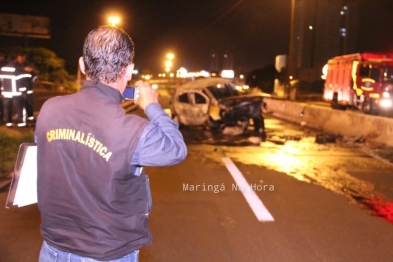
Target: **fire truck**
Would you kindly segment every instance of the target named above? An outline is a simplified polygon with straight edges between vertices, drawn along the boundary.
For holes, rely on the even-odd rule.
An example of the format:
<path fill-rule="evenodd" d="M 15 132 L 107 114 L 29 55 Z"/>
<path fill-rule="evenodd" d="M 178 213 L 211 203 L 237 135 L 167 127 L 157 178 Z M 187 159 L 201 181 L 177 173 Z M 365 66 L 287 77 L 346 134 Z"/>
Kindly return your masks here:
<path fill-rule="evenodd" d="M 344 110 L 349 107 L 357 108 L 368 114 L 377 114 L 383 111 L 393 111 L 393 53 L 372 53 L 361 53 L 351 54 L 334 57 L 328 60 L 326 78 L 324 86 L 324 99 L 331 103 L 331 108 Z"/>

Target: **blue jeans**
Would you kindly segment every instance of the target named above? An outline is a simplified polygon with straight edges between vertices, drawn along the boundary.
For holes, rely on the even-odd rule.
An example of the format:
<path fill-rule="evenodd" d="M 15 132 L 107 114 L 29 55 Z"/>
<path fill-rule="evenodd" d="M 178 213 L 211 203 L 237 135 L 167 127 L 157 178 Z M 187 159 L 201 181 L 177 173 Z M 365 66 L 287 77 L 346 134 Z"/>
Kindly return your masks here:
<path fill-rule="evenodd" d="M 78 255 L 62 251 L 50 245 L 45 241 L 44 240 L 40 251 L 39 260 L 39 262 L 96 262 L 100 261 L 90 258 L 78 256 Z M 139 260 L 139 250 L 136 250 L 131 253 L 121 258 L 113 260 L 110 260 L 110 262 L 138 262 Z"/>

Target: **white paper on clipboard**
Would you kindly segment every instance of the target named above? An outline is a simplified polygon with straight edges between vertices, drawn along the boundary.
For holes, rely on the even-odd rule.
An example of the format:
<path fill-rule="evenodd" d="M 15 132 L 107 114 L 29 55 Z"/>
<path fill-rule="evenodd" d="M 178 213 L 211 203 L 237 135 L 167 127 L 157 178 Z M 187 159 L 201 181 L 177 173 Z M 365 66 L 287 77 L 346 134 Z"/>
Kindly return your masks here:
<path fill-rule="evenodd" d="M 6 209 L 12 206 L 16 206 L 20 207 L 32 204 L 37 203 L 37 147 L 35 143 L 24 143 L 20 145 L 12 179 L 6 203 Z"/>

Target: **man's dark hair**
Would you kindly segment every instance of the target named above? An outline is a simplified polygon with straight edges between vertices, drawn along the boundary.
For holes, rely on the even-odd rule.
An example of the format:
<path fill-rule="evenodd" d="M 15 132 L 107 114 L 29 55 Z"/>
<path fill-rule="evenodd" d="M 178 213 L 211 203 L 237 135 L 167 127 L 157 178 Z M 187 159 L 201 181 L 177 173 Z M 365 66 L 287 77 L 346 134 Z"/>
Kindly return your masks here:
<path fill-rule="evenodd" d="M 83 59 L 85 66 L 85 74 L 95 82 L 113 83 L 117 81 L 125 72 L 127 66 L 132 63 L 134 55 L 134 44 L 130 36 L 123 30 L 119 28 L 111 26 L 100 26 L 100 27 L 89 32 L 85 40 L 83 50 Z"/>

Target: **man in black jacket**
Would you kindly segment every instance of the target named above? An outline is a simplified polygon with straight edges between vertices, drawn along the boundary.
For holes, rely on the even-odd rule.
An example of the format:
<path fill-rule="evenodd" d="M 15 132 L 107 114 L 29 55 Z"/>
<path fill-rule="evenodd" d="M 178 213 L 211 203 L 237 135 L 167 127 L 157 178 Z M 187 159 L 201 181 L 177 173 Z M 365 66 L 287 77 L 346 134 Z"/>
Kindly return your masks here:
<path fill-rule="evenodd" d="M 146 222 L 151 207 L 150 190 L 147 177 L 143 171 L 143 166 L 169 166 L 180 162 L 187 156 L 187 149 L 177 124 L 171 120 L 158 103 L 157 93 L 146 83 L 140 81 L 136 82 L 140 93 L 139 98 L 134 102 L 147 114 L 148 120 L 135 115 L 126 115 L 120 105 L 127 82 L 132 78 L 134 46 L 130 37 L 121 29 L 109 26 L 102 26 L 90 32 L 84 41 L 83 54 L 79 61 L 81 70 L 87 77 L 81 90 L 75 94 L 48 99 L 41 109 L 37 119 L 36 131 L 38 164 L 38 206 L 41 213 L 41 231 L 44 241 L 41 249 L 39 261 L 53 261 L 54 256 L 58 261 L 138 261 L 138 251 L 143 246 L 151 243 L 151 234 Z"/>

